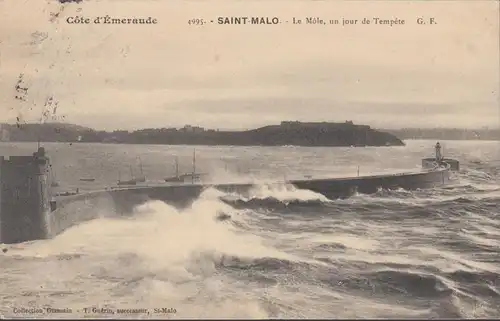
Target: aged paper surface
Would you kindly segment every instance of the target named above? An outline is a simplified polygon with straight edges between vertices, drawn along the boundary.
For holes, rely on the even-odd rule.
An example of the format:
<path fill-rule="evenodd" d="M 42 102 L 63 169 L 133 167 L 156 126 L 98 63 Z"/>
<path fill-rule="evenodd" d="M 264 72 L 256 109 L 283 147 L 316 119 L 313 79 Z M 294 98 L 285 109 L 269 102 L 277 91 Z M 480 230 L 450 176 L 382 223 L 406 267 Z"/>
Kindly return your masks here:
<path fill-rule="evenodd" d="M 0 263 L 4 272 L 0 288 L 0 315 L 19 318 L 294 318 L 500 318 L 499 219 L 500 124 L 499 67 L 499 1 L 280 1 L 0 0 L 0 196 Z"/>

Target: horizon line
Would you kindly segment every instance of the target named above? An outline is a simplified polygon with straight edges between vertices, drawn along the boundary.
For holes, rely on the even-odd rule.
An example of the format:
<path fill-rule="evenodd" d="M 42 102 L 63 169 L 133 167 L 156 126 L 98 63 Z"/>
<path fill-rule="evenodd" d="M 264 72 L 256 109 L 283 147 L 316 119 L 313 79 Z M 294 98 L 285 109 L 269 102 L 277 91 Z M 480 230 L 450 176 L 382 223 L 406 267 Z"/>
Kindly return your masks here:
<path fill-rule="evenodd" d="M 315 123 L 344 124 L 350 122 L 354 125 L 363 126 L 368 126 L 372 129 L 381 130 L 407 130 L 416 129 L 433 130 L 437 129 L 450 130 L 454 129 L 463 130 L 500 130 L 500 125 L 496 127 L 485 126 L 477 127 L 452 127 L 444 126 L 430 127 L 426 126 L 420 127 L 416 126 L 400 127 L 385 127 L 368 125 L 366 124 L 356 123 L 352 121 L 337 122 L 331 121 L 297 121 L 299 120 L 292 121 L 284 120 L 279 123 L 259 125 L 251 128 L 223 128 L 219 127 L 215 128 L 205 127 L 200 125 L 186 124 L 182 126 L 160 127 L 144 127 L 132 129 L 115 128 L 99 129 L 85 125 L 67 122 L 60 122 L 56 121 L 50 122 L 32 122 L 14 123 L 4 122 L 0 123 L 0 130 L 2 125 L 16 126 L 20 127 L 24 125 L 41 125 L 58 124 L 82 127 L 94 131 L 125 131 L 130 132 L 148 129 L 181 129 L 187 127 L 201 128 L 205 130 L 234 131 L 243 131 L 256 129 L 268 126 L 279 125 L 283 122 L 287 122 L 294 123 L 292 122 L 305 123 Z"/>

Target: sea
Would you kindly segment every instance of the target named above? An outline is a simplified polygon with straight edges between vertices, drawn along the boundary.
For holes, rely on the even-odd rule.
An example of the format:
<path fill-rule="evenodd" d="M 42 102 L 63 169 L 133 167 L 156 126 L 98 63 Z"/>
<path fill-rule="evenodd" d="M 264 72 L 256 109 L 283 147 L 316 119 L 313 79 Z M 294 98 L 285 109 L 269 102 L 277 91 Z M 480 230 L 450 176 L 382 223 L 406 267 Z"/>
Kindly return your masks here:
<path fill-rule="evenodd" d="M 0 246 L 0 315 L 6 318 L 410 318 L 500 318 L 500 143 L 492 141 L 441 141 L 444 156 L 460 160 L 461 168 L 450 185 L 433 189 L 380 191 L 372 195 L 355 195 L 347 199 L 335 200 L 307 190 L 300 190 L 286 184 L 270 187 L 264 183 L 268 179 L 284 180 L 300 177 L 350 176 L 418 170 L 423 157 L 432 157 L 435 141 L 411 140 L 403 147 L 316 148 L 287 146 L 277 147 L 191 146 L 43 143 L 53 164 L 53 174 L 60 190 L 91 190 L 116 184 L 117 180 L 143 175 L 151 182 L 160 182 L 166 177 L 174 175 L 176 158 L 180 172 L 204 172 L 214 180 L 251 179 L 256 183 L 249 195 L 229 195 L 209 188 L 187 207 L 177 208 L 171 204 L 154 201 L 139 205 L 127 216 L 106 213 L 93 220 L 75 225 L 52 239 Z M 37 149 L 37 143 L 4 143 L 0 144 L 0 155 L 28 155 Z M 94 182 L 82 182 L 79 178 L 95 178 Z"/>

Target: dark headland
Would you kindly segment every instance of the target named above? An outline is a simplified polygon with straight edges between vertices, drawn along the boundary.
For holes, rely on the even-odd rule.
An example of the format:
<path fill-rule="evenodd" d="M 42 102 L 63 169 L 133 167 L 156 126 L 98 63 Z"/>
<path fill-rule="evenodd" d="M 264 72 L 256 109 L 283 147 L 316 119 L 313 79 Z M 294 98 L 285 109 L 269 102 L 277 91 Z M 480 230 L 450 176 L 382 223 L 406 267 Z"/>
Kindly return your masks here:
<path fill-rule="evenodd" d="M 105 143 L 146 144 L 190 145 L 221 145 L 244 146 L 283 146 L 287 145 L 304 146 L 404 146 L 404 142 L 392 134 L 370 128 L 370 126 L 354 124 L 350 121 L 342 123 L 285 121 L 278 125 L 272 125 L 250 130 L 238 131 L 222 131 L 187 125 L 179 129 L 175 128 L 143 129 L 132 131 L 116 131 L 110 132 L 94 130 L 90 128 L 64 123 L 25 124 L 15 125 L 1 124 L 1 140 L 17 142 L 82 142 Z"/>

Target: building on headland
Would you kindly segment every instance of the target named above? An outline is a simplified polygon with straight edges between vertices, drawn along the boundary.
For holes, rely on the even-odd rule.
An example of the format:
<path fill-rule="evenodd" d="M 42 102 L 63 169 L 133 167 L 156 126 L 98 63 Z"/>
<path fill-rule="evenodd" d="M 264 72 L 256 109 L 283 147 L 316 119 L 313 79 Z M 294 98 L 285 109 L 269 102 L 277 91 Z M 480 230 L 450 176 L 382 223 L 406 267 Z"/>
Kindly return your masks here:
<path fill-rule="evenodd" d="M 46 239 L 50 234 L 48 216 L 50 210 L 51 196 L 49 186 L 49 174 L 50 166 L 49 159 L 46 157 L 44 148 L 40 147 L 32 156 L 20 156 L 0 157 L 0 243 L 17 243 L 37 239 Z"/>
<path fill-rule="evenodd" d="M 205 131 L 206 130 L 202 127 L 195 126 L 189 125 L 185 125 L 183 128 L 179 129 L 179 131 L 187 133 L 201 133 Z"/>
<path fill-rule="evenodd" d="M 321 127 L 336 128 L 353 127 L 366 129 L 370 129 L 370 126 L 366 125 L 356 125 L 350 120 L 346 120 L 346 121 L 342 123 L 326 122 L 311 122 L 289 121 L 282 121 L 280 125 L 282 127 L 294 128 L 299 127 Z"/>

